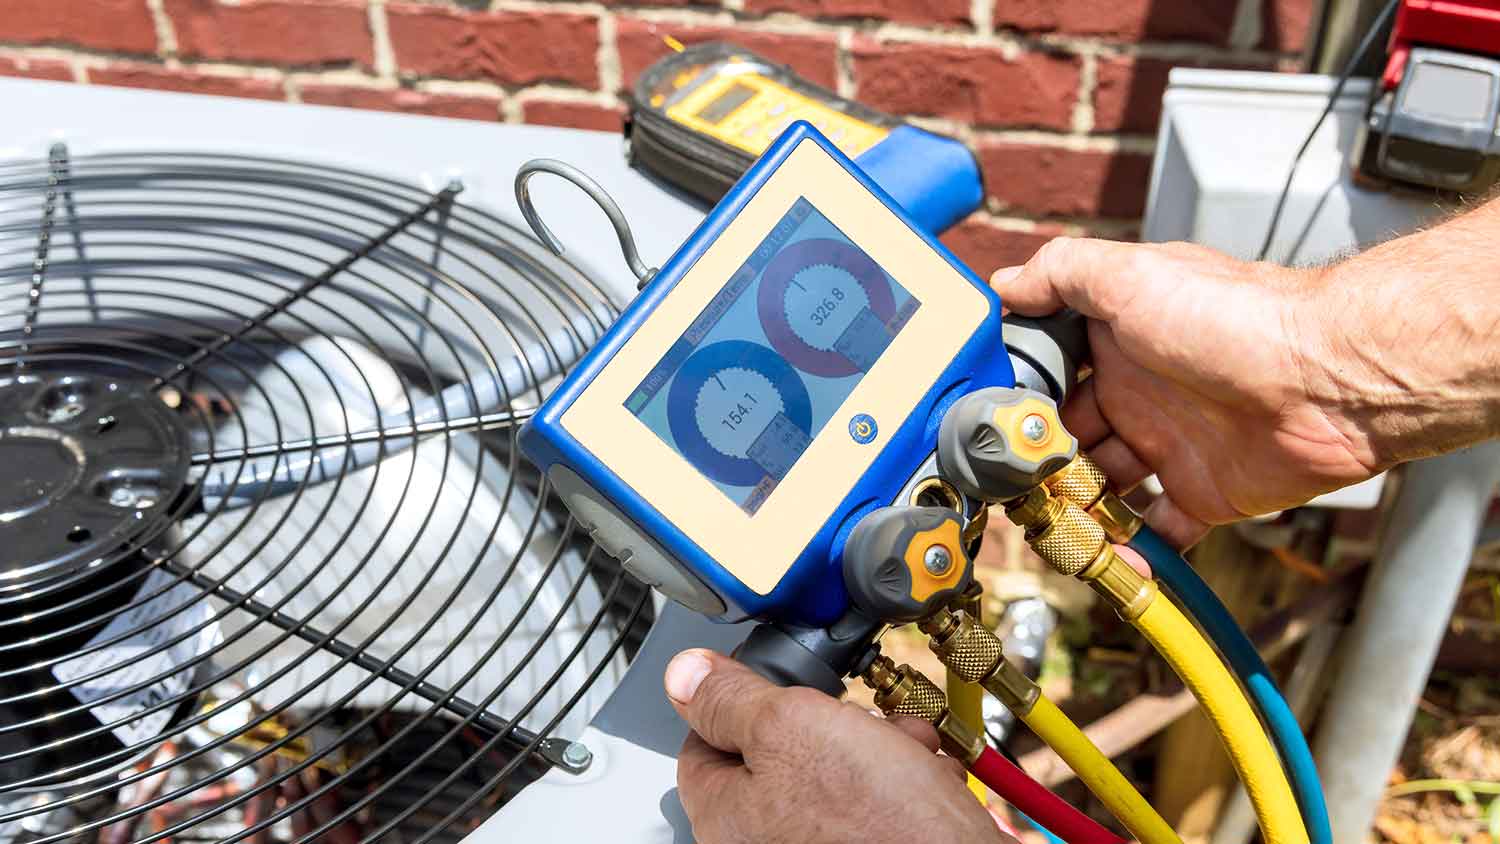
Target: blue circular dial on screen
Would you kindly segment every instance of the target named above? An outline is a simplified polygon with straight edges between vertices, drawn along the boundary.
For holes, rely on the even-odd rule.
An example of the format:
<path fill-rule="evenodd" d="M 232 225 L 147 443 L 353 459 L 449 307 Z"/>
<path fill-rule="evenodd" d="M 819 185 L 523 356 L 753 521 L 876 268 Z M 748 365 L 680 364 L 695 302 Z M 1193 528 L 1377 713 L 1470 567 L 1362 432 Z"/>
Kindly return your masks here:
<path fill-rule="evenodd" d="M 812 421 L 811 402 L 807 389 L 794 368 L 768 347 L 745 340 L 724 340 L 700 348 L 684 362 L 674 378 L 668 397 L 668 422 L 677 447 L 693 466 L 715 481 L 736 486 L 754 486 L 771 473 L 765 465 L 752 457 L 757 441 L 782 418 L 798 428 L 804 436 L 810 435 Z"/>
<path fill-rule="evenodd" d="M 829 238 L 809 238 L 786 247 L 766 266 L 757 299 L 757 312 L 768 339 L 776 350 L 799 370 L 826 377 L 843 377 L 861 372 L 860 355 L 852 350 L 858 340 L 844 336 L 861 320 L 887 324 L 895 315 L 896 305 L 890 282 L 878 264 L 855 245 Z"/>

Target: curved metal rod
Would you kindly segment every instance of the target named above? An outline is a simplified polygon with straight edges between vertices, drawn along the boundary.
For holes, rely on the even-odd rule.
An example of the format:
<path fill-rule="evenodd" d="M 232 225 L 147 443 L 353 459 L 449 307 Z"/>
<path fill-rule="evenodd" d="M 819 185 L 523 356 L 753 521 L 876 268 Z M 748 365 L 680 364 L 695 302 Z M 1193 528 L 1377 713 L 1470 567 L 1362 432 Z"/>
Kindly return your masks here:
<path fill-rule="evenodd" d="M 530 178 L 538 173 L 549 173 L 562 177 L 580 188 L 603 210 L 614 230 L 629 268 L 638 279 L 640 287 L 644 287 L 656 274 L 657 268 L 647 266 L 639 255 L 629 224 L 617 203 L 597 182 L 574 166 L 555 159 L 532 159 L 520 167 L 515 178 L 515 195 L 524 218 L 539 240 L 557 255 L 562 255 L 564 250 L 561 244 L 541 220 L 532 201 L 528 184 Z"/>

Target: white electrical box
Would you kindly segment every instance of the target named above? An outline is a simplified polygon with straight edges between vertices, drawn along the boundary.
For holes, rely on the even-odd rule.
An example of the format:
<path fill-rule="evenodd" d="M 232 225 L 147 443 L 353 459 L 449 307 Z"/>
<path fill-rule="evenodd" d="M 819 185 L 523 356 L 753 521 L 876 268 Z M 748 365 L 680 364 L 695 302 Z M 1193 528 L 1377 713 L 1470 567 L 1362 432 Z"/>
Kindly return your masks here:
<path fill-rule="evenodd" d="M 1240 258 L 1253 259 L 1259 253 L 1294 156 L 1327 103 L 1336 81 L 1328 76 L 1176 68 L 1171 73 L 1157 143 L 1143 241 L 1190 241 L 1215 248 Z M 1351 78 L 1299 163 L 1267 259 L 1299 267 L 1326 262 L 1411 231 L 1442 214 L 1430 192 L 1370 190 L 1354 184 L 1351 154 L 1365 115 L 1371 80 Z M 1384 475 L 1315 499 L 1312 506 L 1366 509 L 1377 505 Z"/>

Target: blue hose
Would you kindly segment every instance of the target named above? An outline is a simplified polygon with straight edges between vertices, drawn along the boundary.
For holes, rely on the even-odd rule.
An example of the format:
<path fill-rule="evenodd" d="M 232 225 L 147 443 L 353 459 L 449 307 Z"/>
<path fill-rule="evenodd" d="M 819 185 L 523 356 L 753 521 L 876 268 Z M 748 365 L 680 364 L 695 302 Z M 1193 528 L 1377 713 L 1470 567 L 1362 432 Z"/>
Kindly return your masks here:
<path fill-rule="evenodd" d="M 1302 730 L 1258 651 L 1215 594 L 1191 566 L 1152 529 L 1143 526 L 1127 546 L 1144 556 L 1155 577 L 1168 588 L 1204 631 L 1245 687 L 1248 696 L 1267 725 L 1271 738 L 1281 756 L 1309 833 L 1311 844 L 1331 844 L 1332 836 L 1327 808 L 1314 761 Z"/>

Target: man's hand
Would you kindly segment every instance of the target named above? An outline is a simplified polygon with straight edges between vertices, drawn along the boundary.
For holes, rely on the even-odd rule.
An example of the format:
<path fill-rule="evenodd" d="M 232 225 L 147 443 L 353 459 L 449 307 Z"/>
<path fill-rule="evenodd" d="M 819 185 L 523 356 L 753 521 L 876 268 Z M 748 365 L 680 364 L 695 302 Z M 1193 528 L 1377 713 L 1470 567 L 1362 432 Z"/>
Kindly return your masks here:
<path fill-rule="evenodd" d="M 700 844 L 756 844 L 846 842 L 908 844 L 912 841 L 1006 842 L 994 820 L 964 786 L 964 771 L 956 760 L 935 755 L 939 739 L 931 726 L 917 719 L 880 719 L 851 703 L 838 701 L 809 688 L 778 688 L 738 662 L 707 650 L 689 650 L 677 655 L 668 666 L 664 682 L 670 702 L 692 728 L 678 759 L 678 794 Z"/>
<path fill-rule="evenodd" d="M 1344 412 L 1320 354 L 1328 349 L 1327 329 L 1340 315 L 1321 297 L 1327 270 L 1296 270 L 1263 263 L 1242 262 L 1203 247 L 1186 244 L 1131 244 L 1061 237 L 1046 244 L 1026 265 L 998 270 L 991 280 L 1007 309 L 1035 317 L 1071 306 L 1087 317 L 1094 372 L 1061 413 L 1070 430 L 1120 488 L 1129 489 L 1154 472 L 1167 493 L 1146 512 L 1146 521 L 1180 548 L 1199 540 L 1208 526 L 1301 504 L 1314 496 L 1373 476 L 1382 461 L 1365 428 Z"/>

